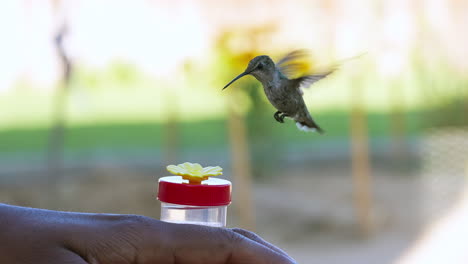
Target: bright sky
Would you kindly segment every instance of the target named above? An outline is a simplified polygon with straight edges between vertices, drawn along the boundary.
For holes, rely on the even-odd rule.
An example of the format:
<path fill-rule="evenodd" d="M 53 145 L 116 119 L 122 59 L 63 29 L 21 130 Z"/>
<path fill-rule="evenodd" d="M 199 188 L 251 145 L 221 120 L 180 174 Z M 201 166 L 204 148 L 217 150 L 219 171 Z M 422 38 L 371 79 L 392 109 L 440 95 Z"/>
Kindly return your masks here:
<path fill-rule="evenodd" d="M 88 0 L 78 1 L 64 1 L 65 5 L 55 11 L 51 1 L 7 1 L 0 3 L 0 32 L 2 32 L 2 44 L 0 50 L 0 90 L 10 89 L 14 81 L 21 77 L 26 77 L 44 87 L 51 87 L 59 75 L 59 67 L 53 44 L 54 34 L 64 14 L 66 14 L 70 35 L 65 44 L 68 52 L 75 61 L 93 67 L 104 67 L 115 60 L 122 60 L 133 63 L 146 72 L 163 76 L 172 71 L 187 57 L 200 56 L 208 46 L 208 37 L 196 5 L 186 4 L 177 9 L 160 6 L 156 7 L 149 1 L 138 0 L 132 1 L 113 1 L 109 0 L 97 1 Z"/>
<path fill-rule="evenodd" d="M 454 16 L 458 7 L 449 1 L 437 0 L 424 1 L 419 8 L 403 0 L 383 1 L 377 6 L 375 1 L 359 0 L 351 2 L 337 1 L 325 10 L 325 1 L 318 1 L 314 6 L 305 1 L 295 1 L 287 4 L 276 1 L 268 2 L 261 0 L 245 2 L 228 1 L 222 5 L 207 1 L 190 1 L 102 0 L 98 1 L 88 0 L 75 1 L 69 0 L 55 1 L 63 4 L 54 6 L 53 1 L 3 0 L 0 5 L 0 31 L 2 35 L 0 70 L 0 90 L 5 90 L 19 77 L 27 77 L 46 86 L 56 80 L 58 67 L 52 40 L 59 21 L 66 16 L 70 30 L 70 37 L 67 41 L 67 48 L 77 61 L 96 67 L 104 66 L 116 59 L 128 60 L 147 72 L 163 76 L 177 68 L 186 57 L 201 57 L 209 51 L 216 30 L 223 24 L 260 23 L 271 21 L 280 22 L 280 38 L 310 46 L 321 42 L 322 46 L 328 44 L 328 37 L 335 38 L 337 56 L 343 57 L 365 51 L 377 56 L 382 74 L 397 74 L 406 62 L 409 51 L 417 40 L 426 40 L 416 25 L 418 21 L 415 10 L 424 14 L 423 27 L 428 27 L 429 42 L 432 34 L 438 34 L 442 43 L 450 52 L 449 58 L 458 58 L 460 64 L 465 64 L 468 59 L 462 60 L 463 43 L 467 44 L 467 37 L 456 33 L 468 23 L 466 16 Z M 287 41 L 278 40 L 278 44 L 287 46 Z M 424 43 L 426 48 L 434 49 L 431 43 Z M 336 25 L 330 29 L 330 23 Z"/>

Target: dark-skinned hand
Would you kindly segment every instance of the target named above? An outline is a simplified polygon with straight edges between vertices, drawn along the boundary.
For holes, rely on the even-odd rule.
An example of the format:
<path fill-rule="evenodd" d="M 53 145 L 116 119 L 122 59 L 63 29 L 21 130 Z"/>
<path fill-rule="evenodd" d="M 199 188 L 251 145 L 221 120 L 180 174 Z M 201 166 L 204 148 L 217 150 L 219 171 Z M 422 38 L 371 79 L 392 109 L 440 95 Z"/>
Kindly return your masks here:
<path fill-rule="evenodd" d="M 262 239 L 254 233 L 240 229 L 230 229 L 192 225 L 167 223 L 143 216 L 129 215 L 95 214 L 53 211 L 13 206 L 0 204 L 0 263 L 29 264 L 251 264 L 289 264 L 296 263 L 285 252 Z"/>

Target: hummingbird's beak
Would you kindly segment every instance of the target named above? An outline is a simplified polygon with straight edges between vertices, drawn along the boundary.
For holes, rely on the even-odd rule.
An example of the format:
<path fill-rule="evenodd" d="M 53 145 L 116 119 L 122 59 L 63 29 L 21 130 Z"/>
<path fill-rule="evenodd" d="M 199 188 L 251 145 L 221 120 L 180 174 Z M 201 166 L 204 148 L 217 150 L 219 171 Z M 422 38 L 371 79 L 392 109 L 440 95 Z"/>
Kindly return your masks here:
<path fill-rule="evenodd" d="M 236 77 L 223 88 L 222 90 L 226 89 L 227 87 L 240 78 L 244 76 L 249 74 L 251 72 L 244 72 L 242 73 Z"/>

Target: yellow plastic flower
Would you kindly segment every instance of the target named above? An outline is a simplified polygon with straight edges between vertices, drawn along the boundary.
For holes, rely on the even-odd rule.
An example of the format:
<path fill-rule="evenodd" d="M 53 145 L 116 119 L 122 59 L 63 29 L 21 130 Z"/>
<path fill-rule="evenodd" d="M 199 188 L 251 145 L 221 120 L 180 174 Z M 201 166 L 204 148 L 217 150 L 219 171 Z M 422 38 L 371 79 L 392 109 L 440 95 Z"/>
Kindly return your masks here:
<path fill-rule="evenodd" d="M 208 177 L 222 175 L 222 168 L 218 166 L 214 167 L 210 166 L 206 167 L 202 167 L 200 164 L 196 163 L 185 162 L 185 163 L 177 165 L 171 165 L 167 166 L 167 170 L 172 174 L 182 176 L 182 178 L 189 181 L 189 183 L 195 184 L 199 184 L 203 181 L 208 179 Z"/>

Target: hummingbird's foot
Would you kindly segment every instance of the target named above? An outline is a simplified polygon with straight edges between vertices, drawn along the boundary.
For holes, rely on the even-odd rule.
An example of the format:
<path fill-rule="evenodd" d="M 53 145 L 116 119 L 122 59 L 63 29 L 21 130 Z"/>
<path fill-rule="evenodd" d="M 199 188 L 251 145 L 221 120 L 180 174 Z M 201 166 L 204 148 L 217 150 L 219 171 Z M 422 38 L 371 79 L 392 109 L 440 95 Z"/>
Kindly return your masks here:
<path fill-rule="evenodd" d="M 284 115 L 285 117 L 284 113 L 283 113 L 279 111 L 277 111 L 276 113 L 275 111 L 274 117 L 276 121 L 280 123 L 284 123 Z"/>
<path fill-rule="evenodd" d="M 279 118 L 281 123 L 284 123 L 284 118 L 288 116 L 287 115 L 283 113 L 279 116 Z"/>

